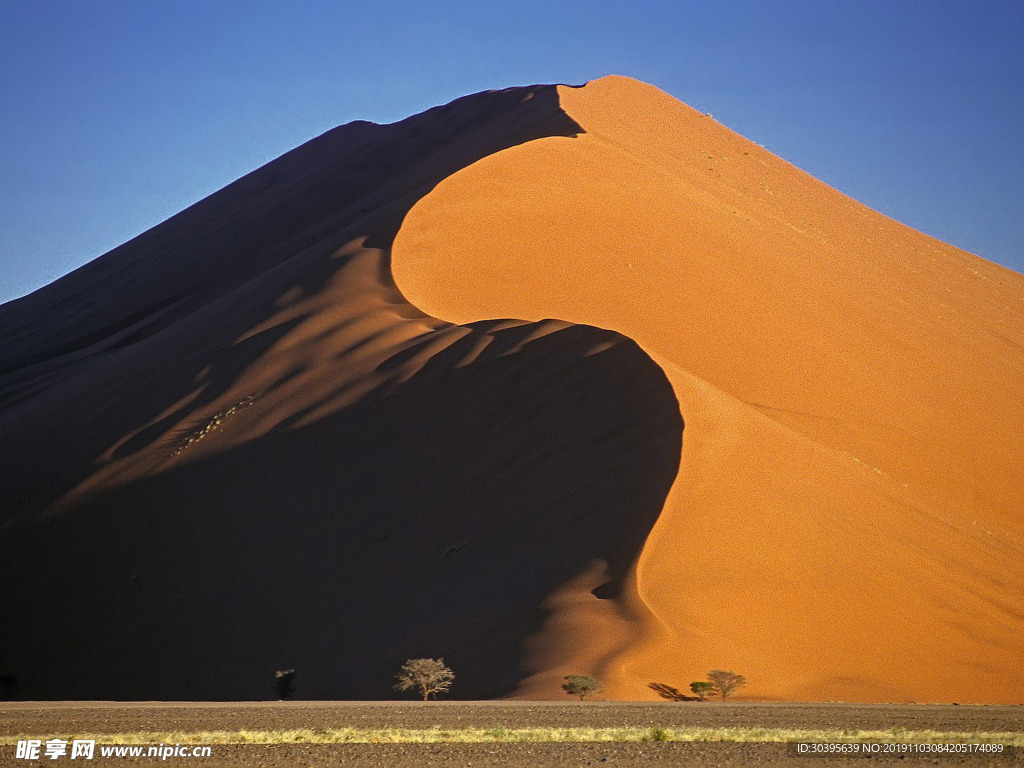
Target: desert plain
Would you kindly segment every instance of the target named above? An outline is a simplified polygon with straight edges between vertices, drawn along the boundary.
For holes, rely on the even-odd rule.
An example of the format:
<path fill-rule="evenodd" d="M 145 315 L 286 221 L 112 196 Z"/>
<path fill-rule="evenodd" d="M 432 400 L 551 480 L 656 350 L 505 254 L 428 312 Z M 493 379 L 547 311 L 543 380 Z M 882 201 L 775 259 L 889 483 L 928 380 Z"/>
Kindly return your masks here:
<path fill-rule="evenodd" d="M 872 764 L 996 766 L 1024 764 L 1024 748 L 1006 746 L 1001 752 L 952 755 L 879 753 L 867 758 L 796 755 L 794 743 L 765 740 L 786 729 L 792 742 L 802 733 L 874 733 L 876 742 L 897 744 L 923 731 L 968 733 L 975 744 L 1024 737 L 1021 706 L 900 705 L 813 703 L 772 703 L 536 702 L 514 701 L 460 702 L 292 702 L 169 703 L 165 702 L 27 702 L 0 706 L 0 765 L 35 764 L 12 759 L 11 736 L 32 734 L 45 739 L 80 734 L 117 744 L 115 734 L 140 734 L 142 744 L 174 743 L 170 733 L 225 732 L 263 733 L 264 743 L 213 743 L 208 758 L 107 758 L 104 763 L 239 766 L 341 765 L 368 768 L 395 766 L 503 766 L 557 768 L 592 765 L 629 767 L 702 764 L 723 766 L 780 765 L 847 766 L 871 760 Z M 554 742 L 513 741 L 414 743 L 309 743 L 339 729 L 432 731 L 480 729 L 496 734 L 524 728 L 559 729 L 588 727 L 691 734 L 702 728 L 746 733 L 717 741 L 706 735 L 695 741 L 659 741 L 655 740 Z M 201 739 L 181 739 L 187 744 L 212 743 Z"/>

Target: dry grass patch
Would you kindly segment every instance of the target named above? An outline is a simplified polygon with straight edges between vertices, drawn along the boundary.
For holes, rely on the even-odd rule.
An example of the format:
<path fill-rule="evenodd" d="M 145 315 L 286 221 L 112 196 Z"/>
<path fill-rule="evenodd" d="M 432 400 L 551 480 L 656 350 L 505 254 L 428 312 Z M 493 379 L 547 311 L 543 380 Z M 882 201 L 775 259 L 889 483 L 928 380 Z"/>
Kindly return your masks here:
<path fill-rule="evenodd" d="M 95 739 L 98 744 L 199 744 L 370 743 L 419 743 L 622 742 L 671 741 L 680 742 L 813 742 L 984 743 L 1024 747 L 1024 732 L 959 732 L 928 730 L 908 730 L 898 727 L 888 730 L 833 729 L 829 730 L 737 727 L 733 728 L 649 728 L 629 727 L 607 728 L 478 728 L 448 729 L 437 727 L 426 729 L 381 728 L 301 729 L 178 732 L 172 731 L 137 732 L 114 734 L 57 734 L 63 739 Z M 29 736 L 23 735 L 0 737 L 0 744 L 11 745 Z"/>

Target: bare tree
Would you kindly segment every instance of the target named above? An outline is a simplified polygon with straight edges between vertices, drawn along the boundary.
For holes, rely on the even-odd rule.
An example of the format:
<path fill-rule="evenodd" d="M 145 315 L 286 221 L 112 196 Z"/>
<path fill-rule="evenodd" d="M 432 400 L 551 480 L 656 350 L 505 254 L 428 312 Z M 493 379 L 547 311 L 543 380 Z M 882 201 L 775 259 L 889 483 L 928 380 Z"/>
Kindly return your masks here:
<path fill-rule="evenodd" d="M 564 678 L 566 682 L 562 686 L 563 690 L 569 695 L 574 696 L 579 696 L 581 702 L 587 695 L 595 695 L 603 692 L 603 685 L 595 678 L 585 675 L 569 675 Z"/>
<path fill-rule="evenodd" d="M 746 681 L 745 677 L 734 672 L 716 669 L 710 671 L 707 676 L 710 681 L 714 684 L 716 691 L 721 694 L 723 701 L 737 689 L 746 685 Z"/>
<path fill-rule="evenodd" d="M 433 659 L 421 658 L 407 660 L 396 677 L 395 689 L 400 691 L 417 690 L 422 696 L 424 701 L 428 700 L 430 696 L 446 692 L 450 689 L 455 673 L 445 664 L 443 659 Z"/>

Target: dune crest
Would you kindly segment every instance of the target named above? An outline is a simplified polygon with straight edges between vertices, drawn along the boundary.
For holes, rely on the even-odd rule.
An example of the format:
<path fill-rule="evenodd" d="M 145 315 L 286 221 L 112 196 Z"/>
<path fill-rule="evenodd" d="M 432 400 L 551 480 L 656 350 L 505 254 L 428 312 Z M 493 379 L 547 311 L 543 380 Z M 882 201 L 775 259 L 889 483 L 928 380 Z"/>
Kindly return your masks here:
<path fill-rule="evenodd" d="M 749 696 L 838 700 L 1019 702 L 1024 683 L 1019 663 L 1024 656 L 1024 518 L 1024 434 L 1024 277 L 923 235 L 866 208 L 650 85 L 612 76 L 577 88 L 559 87 L 559 104 L 583 130 L 577 138 L 545 137 L 487 157 L 446 179 L 414 206 L 396 238 L 392 265 L 399 290 L 426 313 L 460 323 L 479 316 L 556 317 L 615 330 L 637 341 L 667 371 L 687 425 L 678 480 L 637 565 L 637 599 L 654 613 L 652 629 L 599 669 L 619 697 L 643 697 L 650 679 L 683 686 L 712 667 L 734 668 L 750 678 Z"/>

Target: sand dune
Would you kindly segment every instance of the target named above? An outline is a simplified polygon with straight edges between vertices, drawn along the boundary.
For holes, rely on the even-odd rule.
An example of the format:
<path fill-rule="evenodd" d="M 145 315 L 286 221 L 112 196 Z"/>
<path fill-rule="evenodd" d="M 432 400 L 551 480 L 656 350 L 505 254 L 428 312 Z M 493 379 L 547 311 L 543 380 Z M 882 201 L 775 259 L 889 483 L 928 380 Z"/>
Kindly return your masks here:
<path fill-rule="evenodd" d="M 713 666 L 746 673 L 753 698 L 1020 702 L 1024 653 L 1024 481 L 1024 278 L 902 226 L 860 205 L 649 85 L 612 76 L 579 88 L 540 86 L 476 94 L 389 126 L 352 123 L 311 141 L 66 277 L 0 310 L 0 460 L 5 480 L 0 565 L 4 660 L 25 698 L 259 698 L 271 696 L 274 669 L 296 667 L 302 697 L 386 698 L 394 669 L 409 655 L 444 655 L 457 672 L 456 696 L 560 697 L 559 677 L 572 671 L 597 674 L 616 698 L 650 698 L 649 680 L 684 686 Z"/>
<path fill-rule="evenodd" d="M 1019 701 L 1024 687 L 1023 613 L 1024 405 L 1024 277 L 920 234 L 865 208 L 649 85 L 608 77 L 579 89 L 559 88 L 560 105 L 584 130 L 577 138 L 547 137 L 489 157 L 447 179 L 411 210 L 395 242 L 393 270 L 402 293 L 425 312 L 458 322 L 480 316 L 556 317 L 616 330 L 635 340 L 662 365 L 673 384 L 687 425 L 680 476 L 639 561 L 638 601 L 649 611 L 647 639 L 623 652 L 603 670 L 621 695 L 640 695 L 643 680 L 699 678 L 706 667 L 721 666 L 747 671 L 752 695 L 827 699 Z M 525 693 L 551 689 L 545 677 L 523 687 Z"/>

